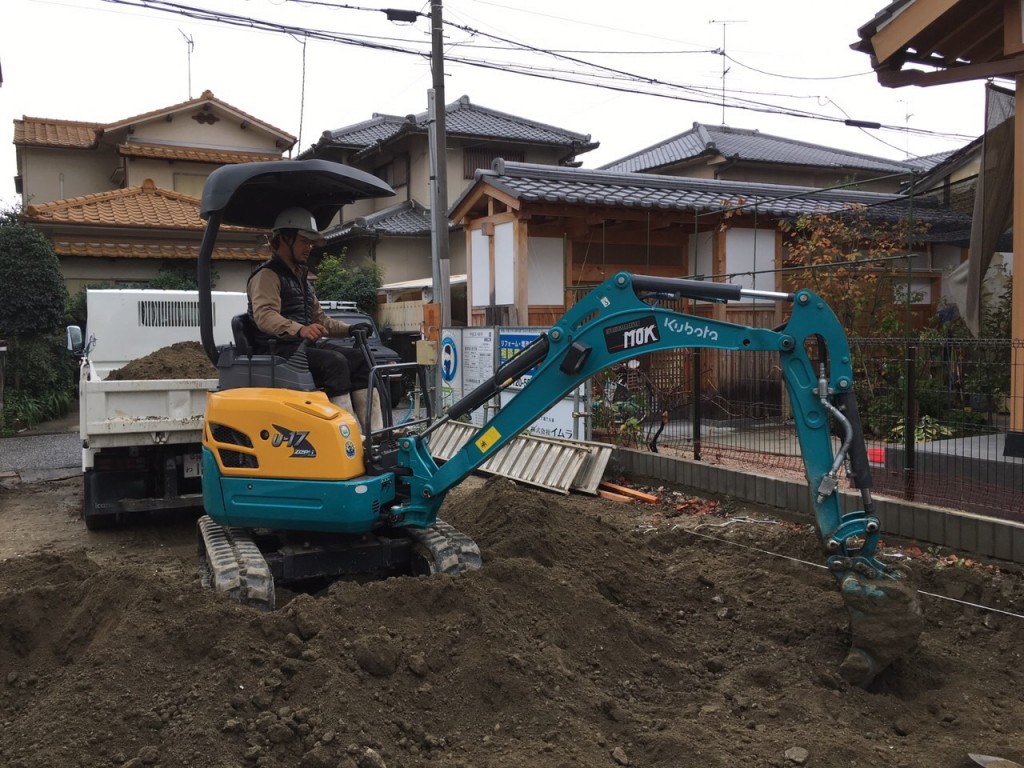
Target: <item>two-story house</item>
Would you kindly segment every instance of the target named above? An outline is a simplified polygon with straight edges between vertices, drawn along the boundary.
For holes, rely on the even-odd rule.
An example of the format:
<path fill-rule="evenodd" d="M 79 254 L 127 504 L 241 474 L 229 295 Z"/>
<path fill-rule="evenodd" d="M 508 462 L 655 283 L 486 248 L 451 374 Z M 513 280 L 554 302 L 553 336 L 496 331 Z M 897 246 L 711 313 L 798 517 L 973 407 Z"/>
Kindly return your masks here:
<path fill-rule="evenodd" d="M 16 188 L 23 198 L 22 220 L 38 228 L 52 242 L 70 293 L 94 283 L 145 283 L 165 268 L 195 259 L 205 226 L 198 213 L 203 182 L 214 169 L 225 164 L 279 159 L 295 144 L 295 137 L 240 110 L 206 91 L 198 98 L 106 124 L 28 117 L 14 121 L 14 141 L 17 157 Z M 224 229 L 213 259 L 220 290 L 242 290 L 253 265 L 266 258 L 263 232 L 231 227 Z"/>
<path fill-rule="evenodd" d="M 394 186 L 398 198 L 359 201 L 343 210 L 343 222 L 326 233 L 329 253 L 344 250 L 351 264 L 371 259 L 381 267 L 392 298 L 398 298 L 407 289 L 415 293 L 431 284 L 430 151 L 428 112 L 403 116 L 375 114 L 368 120 L 324 133 L 314 146 L 300 154 L 301 158 L 315 157 L 340 162 L 371 172 Z M 496 157 L 552 166 L 577 166 L 578 156 L 599 146 L 586 135 L 471 103 L 469 96 L 463 96 L 445 107 L 447 191 L 449 201 L 459 196 L 479 168 L 488 168 Z M 451 275 L 463 275 L 466 271 L 465 239 L 458 232 L 450 238 Z"/>
<path fill-rule="evenodd" d="M 600 169 L 612 172 L 630 172 L 747 182 L 823 188 L 852 185 L 863 191 L 898 192 L 916 168 L 914 163 L 886 159 L 773 135 L 754 130 L 694 123 L 691 129 L 605 165 Z"/>

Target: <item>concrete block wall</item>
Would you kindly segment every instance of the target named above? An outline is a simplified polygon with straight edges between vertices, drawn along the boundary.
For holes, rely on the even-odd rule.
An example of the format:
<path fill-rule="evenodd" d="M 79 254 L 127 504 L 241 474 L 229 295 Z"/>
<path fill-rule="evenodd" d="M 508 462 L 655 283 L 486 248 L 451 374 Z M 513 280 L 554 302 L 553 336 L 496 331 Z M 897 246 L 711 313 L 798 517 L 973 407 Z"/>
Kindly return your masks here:
<path fill-rule="evenodd" d="M 970 513 L 929 506 L 873 494 L 875 510 L 881 524 L 883 534 L 916 541 L 923 547 L 933 544 L 949 548 L 959 554 L 1000 559 L 1024 565 L 1024 524 Z M 699 491 L 729 496 L 739 500 L 807 515 L 809 523 L 814 521 L 814 510 L 809 490 L 805 482 L 791 480 L 638 450 L 616 448 L 612 459 L 628 474 L 692 488 Z M 841 506 L 844 513 L 863 509 L 858 491 L 842 490 Z"/>

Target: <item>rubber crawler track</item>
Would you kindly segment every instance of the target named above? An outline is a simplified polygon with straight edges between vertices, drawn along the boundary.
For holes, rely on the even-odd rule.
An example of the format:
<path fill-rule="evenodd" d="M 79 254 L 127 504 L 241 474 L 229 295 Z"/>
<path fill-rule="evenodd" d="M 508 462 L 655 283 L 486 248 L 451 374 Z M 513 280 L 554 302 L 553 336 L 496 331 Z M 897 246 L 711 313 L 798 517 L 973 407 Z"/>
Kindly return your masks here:
<path fill-rule="evenodd" d="M 479 569 L 481 565 L 481 558 L 478 546 L 473 540 L 439 518 L 434 527 L 427 529 L 408 529 L 408 533 L 424 548 L 432 574 L 458 575 L 467 571 Z"/>
<path fill-rule="evenodd" d="M 222 526 L 216 523 L 207 515 L 198 520 L 198 543 L 202 586 L 225 594 L 242 604 L 264 611 L 273 611 L 275 606 L 275 593 L 273 577 L 263 555 L 244 529 Z M 468 571 L 480 569 L 482 561 L 478 545 L 470 538 L 442 520 L 437 520 L 434 527 L 427 529 L 407 529 L 407 534 L 419 544 L 420 553 L 431 575 L 442 574 L 456 576 Z"/>
<path fill-rule="evenodd" d="M 240 603 L 265 611 L 272 611 L 275 606 L 275 592 L 273 578 L 268 565 L 259 549 L 243 529 L 220 526 L 209 517 L 204 515 L 198 521 L 200 568 L 203 586 L 210 587 L 229 596 Z"/>

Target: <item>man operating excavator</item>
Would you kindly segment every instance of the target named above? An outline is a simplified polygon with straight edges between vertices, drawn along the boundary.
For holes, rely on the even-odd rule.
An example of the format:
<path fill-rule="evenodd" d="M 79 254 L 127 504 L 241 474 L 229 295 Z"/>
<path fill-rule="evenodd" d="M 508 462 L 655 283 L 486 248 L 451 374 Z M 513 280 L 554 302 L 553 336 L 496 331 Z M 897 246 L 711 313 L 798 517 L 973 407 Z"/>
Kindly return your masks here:
<path fill-rule="evenodd" d="M 255 270 L 247 282 L 248 312 L 258 329 L 253 340 L 256 354 L 274 354 L 285 357 L 292 355 L 303 340 L 308 342 L 306 353 L 309 369 L 317 386 L 324 390 L 331 402 L 363 420 L 367 407 L 369 370 L 358 349 L 343 350 L 329 345 L 317 345 L 322 339 L 350 336 L 359 331 L 370 333 L 373 327 L 366 323 L 358 323 L 350 326 L 324 314 L 308 276 L 308 260 L 312 249 L 325 244 L 311 212 L 299 207 L 291 207 L 281 212 L 275 221 L 269 241 L 272 256 Z M 382 425 L 379 396 L 374 391 L 371 426 L 374 430 Z"/>

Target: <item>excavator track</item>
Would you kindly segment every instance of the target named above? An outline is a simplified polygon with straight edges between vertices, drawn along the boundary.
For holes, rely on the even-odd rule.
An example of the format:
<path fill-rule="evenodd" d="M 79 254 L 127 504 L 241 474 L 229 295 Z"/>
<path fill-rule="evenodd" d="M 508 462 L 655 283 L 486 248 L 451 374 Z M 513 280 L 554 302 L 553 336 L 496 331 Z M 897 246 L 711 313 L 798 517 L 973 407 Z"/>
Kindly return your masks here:
<path fill-rule="evenodd" d="M 240 603 L 268 612 L 275 609 L 275 594 L 274 581 L 268 563 L 257 546 L 243 529 L 222 526 L 216 523 L 208 516 L 203 515 L 198 522 L 198 542 L 201 578 L 203 586 L 228 595 Z"/>
<path fill-rule="evenodd" d="M 266 557 L 245 529 L 219 525 L 208 516 L 202 516 L 198 522 L 198 545 L 202 586 L 225 594 L 239 603 L 269 612 L 275 609 L 275 589 L 273 572 Z M 432 575 L 442 574 L 454 576 L 482 567 L 479 547 L 472 539 L 443 521 L 437 520 L 434 527 L 427 529 L 406 529 L 405 533 L 415 542 L 410 569 L 413 574 Z"/>
<path fill-rule="evenodd" d="M 427 566 L 429 575 L 441 574 L 458 575 L 471 570 L 478 570 L 481 566 L 481 558 L 478 545 L 470 538 L 439 518 L 433 527 L 428 529 L 409 529 L 408 533 L 418 544 L 419 554 Z"/>

